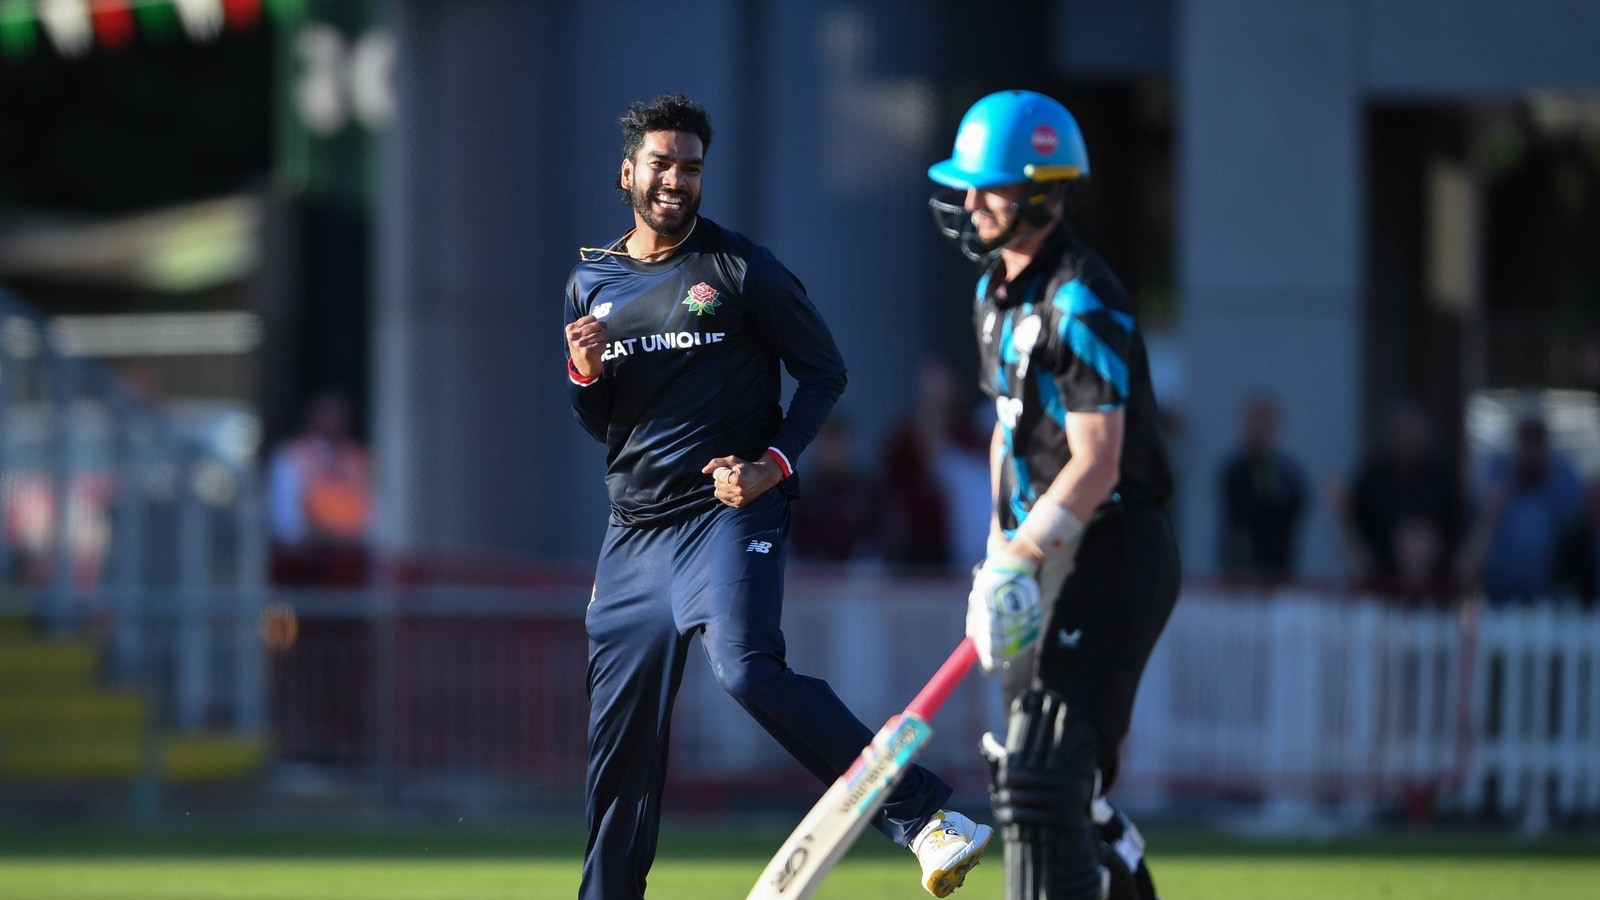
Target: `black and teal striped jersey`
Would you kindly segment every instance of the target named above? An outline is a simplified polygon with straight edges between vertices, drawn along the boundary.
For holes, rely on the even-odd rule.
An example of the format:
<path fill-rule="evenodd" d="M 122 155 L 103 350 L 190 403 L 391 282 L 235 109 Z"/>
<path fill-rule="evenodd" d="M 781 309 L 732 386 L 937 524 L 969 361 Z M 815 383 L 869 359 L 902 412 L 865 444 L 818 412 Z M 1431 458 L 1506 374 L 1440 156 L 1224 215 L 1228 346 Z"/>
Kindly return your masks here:
<path fill-rule="evenodd" d="M 665 523 L 716 506 L 712 481 L 700 469 L 713 458 L 730 455 L 753 461 L 774 448 L 792 468 L 817 433 L 846 384 L 846 369 L 831 332 L 796 277 L 767 250 L 701 216 L 685 245 L 664 261 L 649 264 L 615 253 L 579 263 L 568 279 L 565 322 L 591 314 L 608 325 L 603 377 L 587 386 L 569 384 L 575 414 L 586 430 L 607 446 L 607 486 L 614 517 L 620 524 L 643 526 Z M 798 383 L 786 416 L 781 406 L 781 364 Z M 783 484 L 792 492 L 794 478 Z"/>
<path fill-rule="evenodd" d="M 1172 493 L 1172 480 L 1142 337 L 1136 325 L 1131 299 L 1104 261 L 1062 228 L 1051 234 L 1026 270 L 1011 284 L 1003 284 L 1003 264 L 996 259 L 980 278 L 976 289 L 974 319 L 981 362 L 981 387 L 995 402 L 1006 456 L 1000 471 L 998 507 L 1001 525 L 1010 535 L 1072 456 L 1066 435 L 1066 416 L 1071 412 L 1126 411 L 1119 483 L 1105 503 L 1164 502 Z"/>

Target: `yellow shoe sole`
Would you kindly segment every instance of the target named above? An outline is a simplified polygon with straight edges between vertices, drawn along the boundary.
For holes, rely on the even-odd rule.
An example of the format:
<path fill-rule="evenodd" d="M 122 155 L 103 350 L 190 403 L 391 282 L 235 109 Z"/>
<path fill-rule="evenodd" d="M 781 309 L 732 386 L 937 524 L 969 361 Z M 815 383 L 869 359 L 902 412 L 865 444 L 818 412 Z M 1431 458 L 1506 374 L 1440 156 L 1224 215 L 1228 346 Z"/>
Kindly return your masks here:
<path fill-rule="evenodd" d="M 990 837 L 970 856 L 952 869 L 946 870 L 937 870 L 928 877 L 925 887 L 935 898 L 946 898 L 963 885 L 967 875 L 971 870 L 981 863 L 982 858 L 993 838 L 992 831 Z"/>

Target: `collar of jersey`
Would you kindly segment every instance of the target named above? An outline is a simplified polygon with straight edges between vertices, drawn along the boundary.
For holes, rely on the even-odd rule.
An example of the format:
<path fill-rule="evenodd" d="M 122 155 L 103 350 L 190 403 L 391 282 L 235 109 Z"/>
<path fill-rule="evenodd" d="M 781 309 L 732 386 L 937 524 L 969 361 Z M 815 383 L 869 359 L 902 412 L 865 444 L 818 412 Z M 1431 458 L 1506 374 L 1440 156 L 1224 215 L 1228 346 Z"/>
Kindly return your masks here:
<path fill-rule="evenodd" d="M 1020 304 L 1026 300 L 1036 300 L 1040 289 L 1047 280 L 1059 270 L 1061 260 L 1071 246 L 1073 239 L 1071 231 L 1063 221 L 1056 224 L 1022 273 L 1014 280 L 1003 285 L 1007 288 L 1005 297 L 1001 298 L 998 293 L 1002 283 L 998 275 L 1003 269 L 1003 261 L 997 258 L 989 269 L 988 297 L 1000 308 L 1009 308 Z"/>
<path fill-rule="evenodd" d="M 699 247 L 703 237 L 702 233 L 711 223 L 701 216 L 696 232 L 664 259 L 650 262 L 643 261 L 627 255 L 614 255 L 607 258 L 634 272 L 650 274 L 663 272 L 673 268 L 680 264 Z M 620 238 L 610 246 L 615 246 L 623 240 Z"/>

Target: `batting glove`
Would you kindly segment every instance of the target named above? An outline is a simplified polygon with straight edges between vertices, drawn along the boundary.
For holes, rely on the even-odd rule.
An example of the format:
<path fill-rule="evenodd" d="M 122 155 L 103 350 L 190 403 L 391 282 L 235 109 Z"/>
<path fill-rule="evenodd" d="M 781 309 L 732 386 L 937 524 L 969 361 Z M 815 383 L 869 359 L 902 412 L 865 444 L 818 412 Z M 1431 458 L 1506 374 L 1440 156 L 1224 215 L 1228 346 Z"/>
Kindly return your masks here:
<path fill-rule="evenodd" d="M 968 600 L 966 634 L 973 639 L 983 671 L 992 674 L 1000 664 L 1028 648 L 1039 638 L 1042 618 L 1040 590 L 1037 580 L 1037 564 L 1006 553 L 990 555 L 974 573 L 973 585 Z"/>

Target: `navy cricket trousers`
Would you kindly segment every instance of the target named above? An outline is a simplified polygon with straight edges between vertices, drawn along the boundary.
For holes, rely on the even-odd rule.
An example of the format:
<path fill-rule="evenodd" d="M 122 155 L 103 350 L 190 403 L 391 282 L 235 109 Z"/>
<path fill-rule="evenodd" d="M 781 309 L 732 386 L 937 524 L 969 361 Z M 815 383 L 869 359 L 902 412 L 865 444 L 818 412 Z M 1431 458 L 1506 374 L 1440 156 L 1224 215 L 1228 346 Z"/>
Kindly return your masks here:
<path fill-rule="evenodd" d="M 721 686 L 804 767 L 826 785 L 843 773 L 874 735 L 820 679 L 799 675 L 787 666 L 780 622 L 790 500 L 775 488 L 741 510 L 722 505 L 698 517 L 656 528 L 609 526 L 598 563 L 594 593 L 586 617 L 590 651 L 587 682 L 590 701 L 586 811 L 588 839 L 579 900 L 641 900 L 656 850 L 672 710 L 693 635 L 699 632 L 708 662 Z M 950 786 L 919 765 L 909 771 L 873 823 L 891 839 L 905 846 L 950 796 Z"/>

